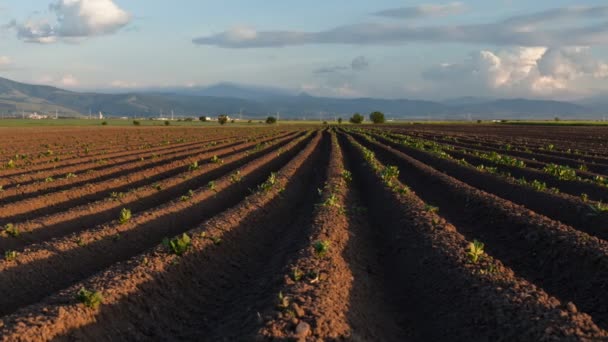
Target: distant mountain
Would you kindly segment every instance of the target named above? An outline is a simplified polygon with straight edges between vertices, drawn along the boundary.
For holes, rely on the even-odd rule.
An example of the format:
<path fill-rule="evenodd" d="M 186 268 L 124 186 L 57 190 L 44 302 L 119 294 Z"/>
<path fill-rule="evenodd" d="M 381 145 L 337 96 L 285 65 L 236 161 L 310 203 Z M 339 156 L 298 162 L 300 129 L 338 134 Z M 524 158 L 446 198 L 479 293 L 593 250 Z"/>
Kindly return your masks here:
<path fill-rule="evenodd" d="M 231 83 L 219 83 L 217 84 L 205 87 L 194 87 L 177 89 L 176 93 L 181 94 L 200 96 L 226 97 L 253 100 L 266 99 L 270 98 L 295 95 L 294 93 L 284 89 L 268 87 L 243 85 Z"/>
<path fill-rule="evenodd" d="M 214 116 L 220 113 L 235 114 L 242 110 L 245 117 L 259 118 L 279 112 L 282 118 L 306 118 L 310 119 L 342 117 L 346 118 L 356 112 L 364 114 L 377 110 L 385 112 L 390 119 L 464 119 L 525 118 L 548 119 L 558 116 L 564 118 L 588 118 L 597 117 L 601 112 L 594 106 L 558 101 L 519 99 L 485 99 L 470 97 L 437 102 L 420 100 L 360 98 L 353 99 L 316 97 L 303 93 L 296 95 L 281 89 L 223 83 L 207 87 L 191 88 L 160 89 L 122 93 L 73 92 L 49 86 L 31 85 L 0 78 L 0 113 L 14 115 L 24 112 L 57 113 L 62 116 L 75 117 L 98 112 L 113 116 L 157 117 L 162 114 L 167 117 L 172 110 L 178 116 L 198 116 L 203 115 Z"/>

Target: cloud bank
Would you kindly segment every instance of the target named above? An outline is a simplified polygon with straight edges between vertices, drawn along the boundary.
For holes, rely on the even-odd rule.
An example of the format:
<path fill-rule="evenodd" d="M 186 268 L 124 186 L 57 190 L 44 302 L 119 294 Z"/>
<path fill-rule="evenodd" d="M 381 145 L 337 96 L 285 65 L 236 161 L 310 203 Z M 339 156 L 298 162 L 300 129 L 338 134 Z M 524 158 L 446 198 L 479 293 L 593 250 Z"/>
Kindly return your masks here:
<path fill-rule="evenodd" d="M 28 42 L 47 44 L 56 42 L 62 39 L 73 39 L 112 34 L 124 27 L 131 21 L 131 16 L 127 12 L 120 8 L 111 0 L 57 0 L 48 7 L 52 18 L 29 19 L 23 22 L 12 21 L 8 26 L 16 31 L 18 39 Z"/>
<path fill-rule="evenodd" d="M 431 4 L 409 7 L 404 7 L 385 10 L 374 13 L 377 16 L 402 19 L 413 19 L 437 16 L 443 16 L 461 13 L 465 10 L 464 4 L 460 2 L 453 2 L 445 5 L 437 4 Z"/>
<path fill-rule="evenodd" d="M 312 44 L 345 44 L 360 45 L 393 44 L 413 42 L 440 42 L 501 45 L 510 46 L 585 46 L 603 44 L 608 44 L 608 6 L 597 6 L 595 7 L 576 7 L 562 8 L 512 17 L 505 20 L 489 23 L 465 25 L 434 25 L 418 26 L 399 23 L 362 23 L 340 26 L 328 30 L 313 32 L 280 30 L 276 31 L 258 31 L 250 27 L 237 27 L 217 34 L 195 38 L 192 43 L 227 48 L 260 48 L 279 47 Z"/>

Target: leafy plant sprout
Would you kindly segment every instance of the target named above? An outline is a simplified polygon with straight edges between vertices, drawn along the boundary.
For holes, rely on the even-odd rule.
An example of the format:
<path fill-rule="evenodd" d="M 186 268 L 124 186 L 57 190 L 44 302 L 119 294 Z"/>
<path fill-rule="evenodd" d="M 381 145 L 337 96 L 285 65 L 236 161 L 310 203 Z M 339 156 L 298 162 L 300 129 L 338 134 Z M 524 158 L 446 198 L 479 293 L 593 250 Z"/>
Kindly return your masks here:
<path fill-rule="evenodd" d="M 170 253 L 180 256 L 184 254 L 188 251 L 191 246 L 191 238 L 184 232 L 181 237 L 177 237 L 172 239 L 165 238 L 162 243 L 166 247 L 167 247 Z"/>
<path fill-rule="evenodd" d="M 315 252 L 317 256 L 322 257 L 326 255 L 329 250 L 330 246 L 330 242 L 326 240 L 322 240 L 314 243 L 313 247 Z"/>
<path fill-rule="evenodd" d="M 123 208 L 120 213 L 119 219 L 119 223 L 122 224 L 124 224 L 130 221 L 132 216 L 131 210 L 127 209 L 128 208 Z"/>
<path fill-rule="evenodd" d="M 20 236 L 20 232 L 19 228 L 15 226 L 11 223 L 5 224 L 4 231 L 7 235 L 15 238 Z"/>
<path fill-rule="evenodd" d="M 103 303 L 103 297 L 100 291 L 88 290 L 83 286 L 76 294 L 76 299 L 87 307 L 90 308 L 95 309 L 99 307 L 99 305 Z"/>
<path fill-rule="evenodd" d="M 469 259 L 469 261 L 475 264 L 478 263 L 483 255 L 485 244 L 477 240 L 475 240 L 469 244 L 467 252 L 467 256 Z"/>

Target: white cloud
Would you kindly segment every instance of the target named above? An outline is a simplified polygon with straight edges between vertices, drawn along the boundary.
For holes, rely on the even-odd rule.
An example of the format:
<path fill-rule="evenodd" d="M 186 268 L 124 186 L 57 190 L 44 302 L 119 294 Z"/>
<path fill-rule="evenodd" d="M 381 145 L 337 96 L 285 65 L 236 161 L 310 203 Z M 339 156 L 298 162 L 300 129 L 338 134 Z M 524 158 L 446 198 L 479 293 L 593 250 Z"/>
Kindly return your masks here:
<path fill-rule="evenodd" d="M 253 28 L 228 30 L 217 34 L 195 38 L 192 43 L 203 45 L 209 45 L 227 48 L 256 48 L 279 47 L 310 44 L 345 44 L 362 45 L 389 44 L 413 42 L 441 42 L 476 43 L 511 46 L 572 46 L 608 44 L 608 6 L 581 6 L 562 8 L 512 17 L 505 20 L 487 23 L 463 25 L 416 25 L 397 23 L 361 23 L 336 27 L 328 30 L 313 32 L 279 30 L 275 31 L 257 31 Z"/>
<path fill-rule="evenodd" d="M 59 81 L 59 84 L 63 86 L 70 87 L 74 87 L 79 85 L 80 84 L 79 82 L 73 75 L 69 74 L 68 75 L 64 75 Z"/>
<path fill-rule="evenodd" d="M 56 87 L 64 87 L 71 88 L 79 86 L 80 84 L 79 80 L 71 74 L 67 74 L 59 77 L 55 77 L 48 75 L 44 75 L 33 82 L 39 84 L 48 85 Z"/>
<path fill-rule="evenodd" d="M 490 93 L 496 95 L 519 96 L 526 95 L 547 96 L 562 93 L 575 94 L 579 92 L 576 81 L 608 77 L 608 64 L 594 59 L 590 52 L 589 48 L 583 47 L 550 48 L 544 47 L 519 47 L 497 52 L 484 50 L 471 54 L 469 58 L 463 62 L 457 63 L 445 63 L 424 71 L 422 75 L 425 79 L 433 82 L 439 87 L 453 87 L 457 84 L 471 93 L 476 92 Z"/>
<path fill-rule="evenodd" d="M 72 39 L 111 34 L 126 26 L 131 20 L 130 14 L 120 8 L 111 0 L 58 0 L 49 6 L 50 11 L 54 16 L 54 20 L 47 18 L 29 19 L 22 23 L 15 21 L 8 25 L 16 30 L 18 38 L 25 41 L 46 44 L 55 42 L 61 39 Z"/>
<path fill-rule="evenodd" d="M 396 8 L 382 11 L 375 13 L 375 15 L 385 17 L 411 19 L 435 16 L 443 16 L 455 14 L 463 12 L 465 8 L 464 4 L 460 2 L 454 2 L 446 4 L 426 4 L 417 6 Z"/>

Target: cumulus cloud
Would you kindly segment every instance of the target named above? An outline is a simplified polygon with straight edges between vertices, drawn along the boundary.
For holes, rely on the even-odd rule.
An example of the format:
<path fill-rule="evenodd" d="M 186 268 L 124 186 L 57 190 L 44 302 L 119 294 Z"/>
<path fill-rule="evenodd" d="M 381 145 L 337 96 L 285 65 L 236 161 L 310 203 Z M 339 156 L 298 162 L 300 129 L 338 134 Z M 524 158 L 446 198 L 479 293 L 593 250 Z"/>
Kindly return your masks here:
<path fill-rule="evenodd" d="M 422 74 L 424 79 L 436 82 L 439 87 L 451 87 L 458 85 L 472 91 L 490 92 L 500 95 L 521 95 L 532 94 L 541 96 L 559 93 L 577 93 L 575 81 L 579 80 L 608 78 L 608 64 L 593 58 L 588 47 L 568 47 L 558 48 L 536 47 L 519 47 L 497 52 L 484 50 L 471 54 L 467 60 L 459 63 L 445 63 L 426 70 Z"/>
<path fill-rule="evenodd" d="M 131 20 L 131 16 L 125 11 L 117 6 L 112 0 L 58 0 L 49 6 L 49 11 L 53 19 L 45 18 L 29 19 L 23 22 L 12 21 L 8 26 L 15 30 L 18 38 L 27 42 L 42 43 L 53 43 L 61 39 L 74 39 L 111 34 L 126 26 Z"/>
<path fill-rule="evenodd" d="M 465 8 L 464 4 L 460 2 L 454 2 L 446 4 L 429 4 L 409 7 L 405 7 L 389 9 L 374 13 L 375 15 L 385 17 L 405 19 L 410 19 L 437 16 L 443 16 L 461 13 Z"/>
<path fill-rule="evenodd" d="M 587 7 L 579 7 L 563 8 L 512 17 L 501 21 L 481 24 L 459 25 L 414 26 L 397 23 L 363 23 L 340 26 L 327 30 L 315 32 L 293 31 L 257 31 L 252 28 L 238 28 L 212 35 L 193 39 L 194 44 L 217 46 L 227 48 L 259 48 L 311 44 L 349 44 L 360 45 L 389 44 L 413 42 L 452 42 L 518 46 L 583 46 L 601 44 L 608 44 L 608 6 Z"/>

